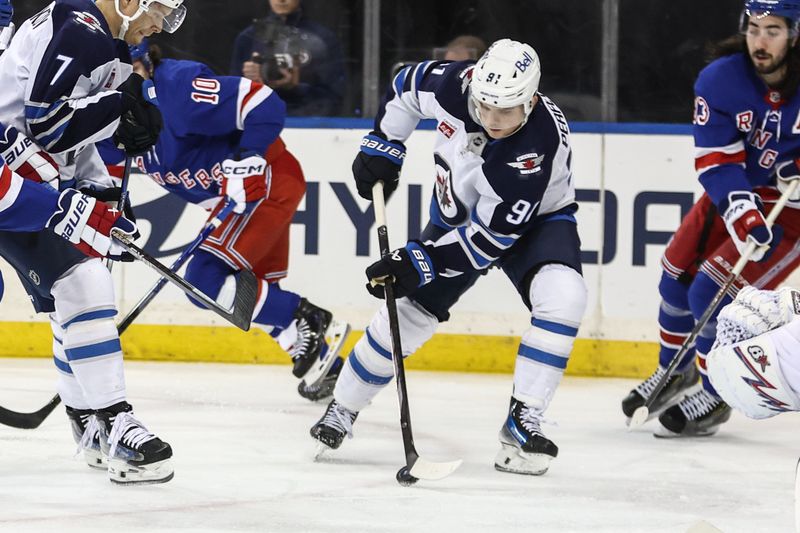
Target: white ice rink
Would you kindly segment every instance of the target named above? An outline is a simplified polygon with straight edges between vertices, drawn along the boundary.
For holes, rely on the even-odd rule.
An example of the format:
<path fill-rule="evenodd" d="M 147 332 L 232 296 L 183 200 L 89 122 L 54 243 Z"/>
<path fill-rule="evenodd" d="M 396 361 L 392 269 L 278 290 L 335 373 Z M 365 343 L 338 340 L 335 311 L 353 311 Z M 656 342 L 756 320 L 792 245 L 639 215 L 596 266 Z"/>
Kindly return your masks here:
<path fill-rule="evenodd" d="M 411 372 L 409 390 L 417 449 L 432 460 L 464 458 L 464 465 L 449 479 L 403 488 L 393 478 L 403 459 L 396 395 L 392 385 L 356 421 L 354 439 L 345 442 L 335 458 L 325 463 L 312 463 L 314 444 L 307 431 L 323 412 L 325 404 L 311 404 L 298 396 L 288 367 L 128 362 L 128 393 L 140 419 L 174 447 L 175 479 L 166 485 L 119 488 L 72 456 L 74 446 L 62 406 L 36 431 L 0 427 L 0 532 L 142 531 L 219 532 L 421 532 L 683 532 L 702 518 L 726 532 L 792 532 L 794 466 L 800 451 L 796 415 L 785 415 L 758 423 L 736 415 L 715 438 L 687 441 L 654 440 L 649 430 L 626 433 L 618 403 L 634 382 L 630 380 L 567 378 L 557 393 L 548 415 L 559 425 L 544 428 L 560 448 L 560 455 L 543 478 L 496 473 L 493 460 L 510 390 L 510 376 Z M 22 411 L 37 409 L 53 395 L 54 370 L 47 360 L 0 360 L 0 406 Z"/>

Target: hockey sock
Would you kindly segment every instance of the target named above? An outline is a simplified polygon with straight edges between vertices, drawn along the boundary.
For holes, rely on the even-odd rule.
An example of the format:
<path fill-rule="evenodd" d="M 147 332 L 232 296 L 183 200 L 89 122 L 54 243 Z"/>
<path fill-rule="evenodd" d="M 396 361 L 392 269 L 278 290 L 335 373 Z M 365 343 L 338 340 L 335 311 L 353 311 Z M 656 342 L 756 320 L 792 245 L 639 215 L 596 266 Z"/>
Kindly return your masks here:
<path fill-rule="evenodd" d="M 50 321 L 53 334 L 53 347 L 54 363 L 58 372 L 58 376 L 57 391 L 64 404 L 75 409 L 86 410 L 89 406 L 84 397 L 83 392 L 75 377 L 63 347 L 63 341 L 65 333 L 52 315 Z"/>
<path fill-rule="evenodd" d="M 260 291 L 266 291 L 266 296 L 260 294 L 259 303 L 254 311 L 254 316 L 253 321 L 261 325 L 276 326 L 282 330 L 288 328 L 294 319 L 294 312 L 298 307 L 300 300 L 300 296 L 295 293 L 283 290 L 278 283 L 273 283 L 261 282 L 260 287 Z M 279 331 L 275 336 L 280 335 Z"/>
<path fill-rule="evenodd" d="M 659 310 L 658 320 L 660 331 L 659 365 L 663 368 L 667 367 L 680 349 L 683 343 L 690 334 L 695 324 L 695 320 L 690 309 L 688 299 L 689 286 L 663 272 L 659 287 L 662 299 Z M 695 354 L 694 345 L 687 352 L 677 368 L 679 372 L 685 370 L 693 361 Z"/>

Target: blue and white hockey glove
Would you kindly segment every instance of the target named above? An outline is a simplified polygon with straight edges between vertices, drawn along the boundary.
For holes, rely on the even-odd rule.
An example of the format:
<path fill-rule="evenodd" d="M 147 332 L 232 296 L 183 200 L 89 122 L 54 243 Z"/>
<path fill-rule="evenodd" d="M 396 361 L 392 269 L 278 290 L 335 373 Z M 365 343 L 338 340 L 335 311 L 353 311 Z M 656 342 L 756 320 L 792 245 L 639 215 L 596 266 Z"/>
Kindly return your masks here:
<path fill-rule="evenodd" d="M 361 197 L 368 200 L 372 200 L 372 187 L 379 181 L 384 181 L 384 195 L 387 200 L 396 189 L 399 183 L 400 172 L 406 153 L 406 148 L 402 142 L 388 140 L 382 132 L 373 131 L 362 139 L 360 150 L 355 159 L 352 168 L 358 192 Z"/>
<path fill-rule="evenodd" d="M 786 190 L 791 182 L 800 178 L 800 159 L 796 159 L 777 164 L 775 172 L 777 188 L 782 193 Z M 800 187 L 797 187 L 794 192 L 789 198 L 790 201 L 800 201 Z"/>
<path fill-rule="evenodd" d="M 267 197 L 270 174 L 268 162 L 262 156 L 254 152 L 247 152 L 239 156 L 225 160 L 222 164 L 222 171 L 224 175 L 221 194 L 229 196 L 236 204 L 233 213 L 240 214 L 250 213 L 261 201 Z"/>
<path fill-rule="evenodd" d="M 384 299 L 383 281 L 390 276 L 394 279 L 394 294 L 396 298 L 401 298 L 410 294 L 434 280 L 436 276 L 434 265 L 427 246 L 417 241 L 411 241 L 403 248 L 399 248 L 367 267 L 366 274 L 369 281 L 366 286 L 369 293 L 377 298 Z"/>
<path fill-rule="evenodd" d="M 14 12 L 11 0 L 0 0 L 0 28 L 10 27 L 14 13 Z"/>
<path fill-rule="evenodd" d="M 133 238 L 137 238 L 139 234 L 135 224 L 126 218 L 117 210 L 100 201 L 85 195 L 74 189 L 68 189 L 61 193 L 58 202 L 58 209 L 47 222 L 46 227 L 59 236 L 69 241 L 85 254 L 91 257 L 107 257 L 114 260 L 127 260 L 130 256 L 126 254 L 123 248 L 110 237 L 110 233 L 113 228 L 119 229 Z"/>
<path fill-rule="evenodd" d="M 722 203 L 719 207 L 726 227 L 739 253 L 743 253 L 749 241 L 756 243 L 757 247 L 750 257 L 750 261 L 758 262 L 768 258 L 771 251 L 779 242 L 782 231 L 779 231 L 777 226 L 773 229 L 777 230 L 774 236 L 772 230 L 767 226 L 764 214 L 764 207 L 760 198 L 757 194 L 747 191 L 734 191 L 729 193 L 727 201 Z"/>
<path fill-rule="evenodd" d="M 12 170 L 25 179 L 48 184 L 58 191 L 59 185 L 58 179 L 59 174 L 57 165 L 48 153 L 41 149 L 34 141 L 27 137 L 12 126 L 8 126 L 0 135 L 0 154 Z"/>

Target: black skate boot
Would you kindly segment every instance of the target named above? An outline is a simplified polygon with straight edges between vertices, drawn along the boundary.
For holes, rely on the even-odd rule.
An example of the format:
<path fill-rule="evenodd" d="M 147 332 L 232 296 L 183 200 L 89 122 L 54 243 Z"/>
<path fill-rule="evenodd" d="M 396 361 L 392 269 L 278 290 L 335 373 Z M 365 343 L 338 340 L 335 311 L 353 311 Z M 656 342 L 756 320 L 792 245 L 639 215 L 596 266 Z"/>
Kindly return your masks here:
<path fill-rule="evenodd" d="M 664 438 L 710 436 L 716 433 L 721 425 L 729 420 L 732 409 L 720 399 L 702 389 L 701 390 L 685 398 L 675 405 L 664 411 L 659 417 L 660 426 L 654 431 L 654 436 Z"/>
<path fill-rule="evenodd" d="M 305 378 L 299 383 L 297 391 L 300 396 L 309 400 L 315 402 L 329 398 L 333 393 L 335 385 L 344 363 L 342 358 L 338 357 L 331 367 L 329 373 L 320 381 L 315 384 L 307 384 Z"/>
<path fill-rule="evenodd" d="M 87 464 L 93 468 L 107 470 L 107 457 L 101 452 L 99 428 L 93 411 L 76 409 L 66 406 L 66 412 L 69 419 L 74 439 L 78 447 L 76 455 L 82 453 Z"/>
<path fill-rule="evenodd" d="M 699 373 L 695 364 L 691 364 L 682 372 L 674 372 L 650 408 L 647 420 L 653 419 L 666 409 L 681 400 L 685 395 L 690 394 L 699 386 Z M 651 376 L 631 390 L 622 402 L 622 410 L 627 419 L 625 423 L 630 424 L 630 419 L 636 410 L 644 405 L 664 373 L 665 369 L 660 366 Z"/>
<path fill-rule="evenodd" d="M 293 361 L 293 375 L 298 378 L 303 377 L 318 358 L 325 343 L 325 334 L 332 319 L 332 314 L 328 311 L 313 305 L 304 298 L 301 298 L 300 302 L 294 313 L 297 331 L 297 340 L 289 351 Z"/>
<path fill-rule="evenodd" d="M 147 484 L 164 483 L 172 479 L 174 474 L 172 466 L 169 460 L 172 456 L 172 447 L 151 433 L 133 416 L 132 407 L 126 402 L 121 402 L 96 412 L 100 430 L 100 441 L 103 451 L 108 457 L 108 467 L 109 477 L 112 482 L 120 484 Z"/>
<path fill-rule="evenodd" d="M 349 410 L 340 405 L 336 400 L 332 400 L 328 406 L 322 418 L 311 428 L 310 433 L 312 437 L 320 442 L 320 448 L 318 452 L 318 456 L 327 449 L 338 449 L 346 436 L 352 437 L 352 426 L 358 415 L 358 413 Z"/>
<path fill-rule="evenodd" d="M 540 426 L 542 417 L 541 411 L 535 409 L 512 397 L 509 415 L 499 434 L 501 449 L 498 453 L 495 460 L 495 468 L 499 471 L 531 475 L 542 475 L 548 470 L 550 461 L 558 456 L 558 447 L 542 433 Z"/>

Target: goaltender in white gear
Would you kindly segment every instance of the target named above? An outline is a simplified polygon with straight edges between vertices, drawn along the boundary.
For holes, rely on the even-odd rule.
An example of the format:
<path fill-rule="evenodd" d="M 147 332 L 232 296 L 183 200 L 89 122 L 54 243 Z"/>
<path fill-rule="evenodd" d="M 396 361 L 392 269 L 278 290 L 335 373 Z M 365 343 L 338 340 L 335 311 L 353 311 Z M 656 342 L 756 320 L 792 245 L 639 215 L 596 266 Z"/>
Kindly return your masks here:
<path fill-rule="evenodd" d="M 759 290 L 752 287 L 744 287 L 733 301 L 719 313 L 717 329 L 717 344 L 708 355 L 707 368 L 709 379 L 720 395 L 729 405 L 751 418 L 760 419 L 771 417 L 783 412 L 800 410 L 800 308 L 800 291 L 786 287 L 777 291 Z"/>

